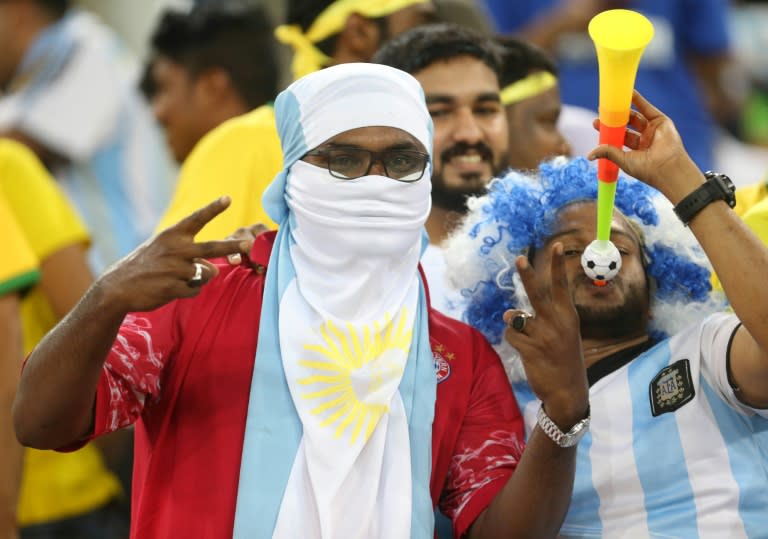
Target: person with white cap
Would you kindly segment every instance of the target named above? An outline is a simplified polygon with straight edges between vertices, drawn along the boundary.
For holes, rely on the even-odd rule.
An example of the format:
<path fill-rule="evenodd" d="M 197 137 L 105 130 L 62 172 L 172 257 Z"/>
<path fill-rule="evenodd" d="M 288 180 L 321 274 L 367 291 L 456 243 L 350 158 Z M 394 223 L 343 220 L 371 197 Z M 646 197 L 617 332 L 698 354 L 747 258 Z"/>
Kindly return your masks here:
<path fill-rule="evenodd" d="M 275 107 L 285 164 L 264 195 L 265 208 L 281 228 L 255 238 L 248 263 L 236 266 L 204 260 L 236 252 L 244 246 L 237 240 L 194 243 L 194 233 L 229 205 L 224 197 L 162 232 L 103 274 L 72 313 L 28 357 L 14 409 L 19 440 L 35 447 L 70 448 L 90 438 L 136 423 L 132 537 L 433 538 L 435 506 L 452 520 L 455 537 L 555 537 L 567 509 L 575 468 L 574 449 L 557 445 L 551 431 L 534 431 L 524 452 L 522 420 L 499 359 L 478 332 L 429 308 L 427 287 L 418 268 L 430 206 L 430 161 L 432 125 L 419 82 L 404 72 L 381 65 L 345 63 L 303 77 L 279 95 Z M 556 427 L 567 430 L 588 415 L 587 386 L 582 362 L 553 360 L 527 366 L 529 376 Z"/>

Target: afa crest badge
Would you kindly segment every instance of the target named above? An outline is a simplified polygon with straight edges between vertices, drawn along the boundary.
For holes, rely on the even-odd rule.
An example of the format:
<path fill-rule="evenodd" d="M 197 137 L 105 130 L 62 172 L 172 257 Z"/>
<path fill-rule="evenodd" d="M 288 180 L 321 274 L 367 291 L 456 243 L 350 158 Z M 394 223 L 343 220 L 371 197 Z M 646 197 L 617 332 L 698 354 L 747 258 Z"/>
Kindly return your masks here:
<path fill-rule="evenodd" d="M 694 398 L 695 391 L 690 371 L 690 364 L 688 359 L 681 359 L 663 369 L 655 376 L 650 384 L 649 392 L 652 414 L 655 417 L 665 413 L 672 412 L 680 408 Z"/>

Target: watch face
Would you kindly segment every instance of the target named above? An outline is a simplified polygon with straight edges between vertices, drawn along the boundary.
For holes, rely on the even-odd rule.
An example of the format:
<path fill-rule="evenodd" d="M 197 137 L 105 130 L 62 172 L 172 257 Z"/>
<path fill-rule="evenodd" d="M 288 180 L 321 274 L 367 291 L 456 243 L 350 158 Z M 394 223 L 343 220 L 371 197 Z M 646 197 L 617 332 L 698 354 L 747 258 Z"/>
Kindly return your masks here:
<path fill-rule="evenodd" d="M 583 419 L 576 424 L 571 430 L 568 434 L 568 437 L 576 440 L 577 441 L 585 434 L 588 428 L 589 424 L 589 420 Z"/>
<path fill-rule="evenodd" d="M 728 203 L 728 204 L 732 209 L 734 207 L 736 202 L 735 197 L 735 193 L 736 187 L 730 178 L 723 174 L 712 172 L 711 171 L 704 174 L 707 180 L 717 187 L 722 196 L 721 198 Z"/>
<path fill-rule="evenodd" d="M 724 175 L 719 175 L 718 178 L 722 183 L 726 191 L 731 192 L 735 192 L 736 189 L 735 186 L 729 177 Z"/>
<path fill-rule="evenodd" d="M 724 199 L 732 209 L 735 206 L 736 202 L 735 194 L 736 188 L 735 186 L 729 177 L 721 174 L 718 178 L 723 182 L 723 186 L 725 189 L 725 195 Z"/>

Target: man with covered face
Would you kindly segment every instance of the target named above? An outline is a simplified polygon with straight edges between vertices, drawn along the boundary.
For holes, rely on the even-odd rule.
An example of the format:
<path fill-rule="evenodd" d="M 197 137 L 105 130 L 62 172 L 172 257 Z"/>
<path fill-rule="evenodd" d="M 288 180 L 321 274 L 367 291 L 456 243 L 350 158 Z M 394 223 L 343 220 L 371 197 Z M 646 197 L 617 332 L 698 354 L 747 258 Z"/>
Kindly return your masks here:
<path fill-rule="evenodd" d="M 26 362 L 15 408 L 16 431 L 24 444 L 67 449 L 95 436 L 136 423 L 132 537 L 432 538 L 435 506 L 452 519 L 456 537 L 554 537 L 567 508 L 573 478 L 574 449 L 555 444 L 551 431 L 536 430 L 522 452 L 522 420 L 498 358 L 477 331 L 430 308 L 426 283 L 418 270 L 425 223 L 430 212 L 431 120 L 418 81 L 400 71 L 380 65 L 348 64 L 322 69 L 295 82 L 276 99 L 275 109 L 285 165 L 265 193 L 264 206 L 281 228 L 255 239 L 248 263 L 233 266 L 205 259 L 228 255 L 244 248 L 239 240 L 194 243 L 195 232 L 228 206 L 228 199 L 217 200 L 164 231 L 106 272 L 67 318 L 49 334 Z M 588 420 L 587 386 L 581 362 L 569 356 L 552 374 L 532 364 L 527 373 L 537 384 L 551 424 L 567 430 Z"/>

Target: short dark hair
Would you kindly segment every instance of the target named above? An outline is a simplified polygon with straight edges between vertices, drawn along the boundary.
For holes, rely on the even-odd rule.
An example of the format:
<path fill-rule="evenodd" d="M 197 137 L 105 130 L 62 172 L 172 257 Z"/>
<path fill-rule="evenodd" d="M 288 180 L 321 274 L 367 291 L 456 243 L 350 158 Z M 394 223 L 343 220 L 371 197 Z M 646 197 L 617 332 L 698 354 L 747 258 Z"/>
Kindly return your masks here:
<path fill-rule="evenodd" d="M 300 26 L 303 32 L 306 32 L 312 24 L 322 12 L 334 2 L 334 0 L 288 0 L 287 4 L 286 23 Z"/>
<path fill-rule="evenodd" d="M 194 76 L 213 68 L 219 68 L 226 71 L 240 95 L 251 109 L 275 98 L 277 92 L 278 70 L 272 22 L 264 9 L 241 1 L 226 1 L 201 4 L 190 11 L 166 10 L 151 38 L 151 44 L 155 55 L 164 56 L 181 65 Z M 152 89 L 146 75 L 141 88 L 151 95 Z"/>
<path fill-rule="evenodd" d="M 68 9 L 70 8 L 71 4 L 71 0 L 36 0 L 36 3 L 42 8 L 52 15 L 53 17 L 57 19 L 63 16 Z"/>
<path fill-rule="evenodd" d="M 557 76 L 558 72 L 556 64 L 553 58 L 541 48 L 526 41 L 511 37 L 499 37 L 496 42 L 502 47 L 503 62 L 500 77 L 500 85 L 504 87 L 524 78 L 534 71 L 545 71 Z"/>
<path fill-rule="evenodd" d="M 298 25 L 305 34 L 320 14 L 335 1 L 333 0 L 288 0 L 286 19 L 286 24 L 293 25 Z M 338 33 L 336 33 L 315 44 L 315 47 L 327 56 L 332 56 L 335 50 Z"/>
<path fill-rule="evenodd" d="M 412 74 L 416 73 L 438 61 L 452 59 L 459 56 L 469 55 L 480 60 L 499 76 L 501 68 L 501 51 L 498 45 L 489 38 L 473 30 L 448 23 L 438 23 L 417 27 L 396 36 L 379 49 L 372 59 L 373 62 L 390 66 Z"/>

